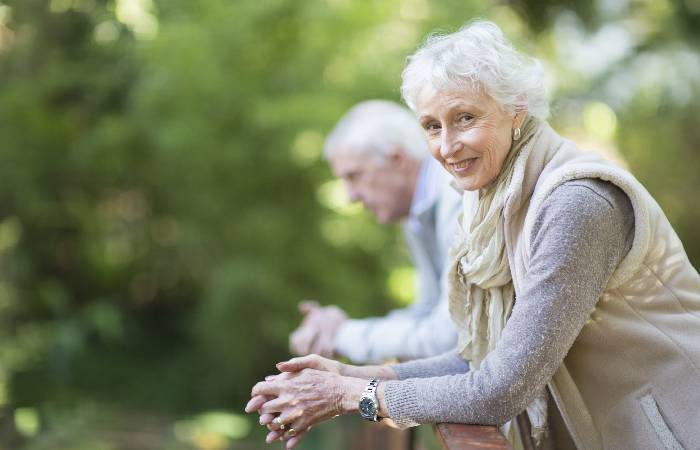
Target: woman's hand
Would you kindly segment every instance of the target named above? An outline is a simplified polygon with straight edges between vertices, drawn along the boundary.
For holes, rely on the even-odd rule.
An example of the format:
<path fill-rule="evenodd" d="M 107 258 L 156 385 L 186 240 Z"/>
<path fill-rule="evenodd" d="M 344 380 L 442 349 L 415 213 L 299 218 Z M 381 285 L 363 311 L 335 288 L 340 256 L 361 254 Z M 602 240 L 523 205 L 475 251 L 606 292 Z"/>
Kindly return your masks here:
<path fill-rule="evenodd" d="M 293 358 L 289 360 L 277 363 L 276 366 L 281 372 L 298 372 L 306 368 L 329 372 L 340 375 L 344 375 L 349 366 L 338 361 L 327 358 L 314 354 Z"/>
<path fill-rule="evenodd" d="M 296 444 L 307 430 L 311 426 L 339 415 L 357 410 L 360 397 L 366 384 L 365 380 L 342 376 L 337 373 L 315 369 L 305 368 L 298 372 L 281 374 L 255 385 L 252 391 L 252 398 L 246 407 L 247 412 L 258 411 L 261 415 L 261 423 L 265 422 L 272 431 L 266 440 L 269 442 L 281 436 L 281 425 L 284 425 L 284 437 L 289 438 L 288 448 Z"/>
<path fill-rule="evenodd" d="M 345 376 L 365 379 L 369 380 L 375 378 L 383 380 L 392 380 L 398 378 L 396 373 L 392 367 L 388 365 L 377 365 L 357 366 L 343 363 L 317 355 L 313 354 L 305 356 L 293 358 L 287 361 L 278 363 L 276 366 L 281 372 L 296 372 L 307 368 L 330 372 Z"/>

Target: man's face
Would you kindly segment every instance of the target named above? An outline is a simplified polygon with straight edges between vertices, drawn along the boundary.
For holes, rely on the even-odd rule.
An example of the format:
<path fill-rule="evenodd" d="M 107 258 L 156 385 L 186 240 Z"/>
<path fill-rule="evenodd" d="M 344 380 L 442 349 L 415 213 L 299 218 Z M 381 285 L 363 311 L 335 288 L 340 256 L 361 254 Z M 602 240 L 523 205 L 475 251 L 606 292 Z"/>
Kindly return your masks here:
<path fill-rule="evenodd" d="M 406 217 L 409 213 L 414 189 L 413 182 L 405 173 L 395 155 L 380 156 L 341 148 L 330 158 L 330 165 L 335 176 L 343 180 L 349 193 L 350 200 L 354 202 L 359 201 L 383 224 L 395 222 Z M 404 158 L 405 154 L 397 158 Z"/>

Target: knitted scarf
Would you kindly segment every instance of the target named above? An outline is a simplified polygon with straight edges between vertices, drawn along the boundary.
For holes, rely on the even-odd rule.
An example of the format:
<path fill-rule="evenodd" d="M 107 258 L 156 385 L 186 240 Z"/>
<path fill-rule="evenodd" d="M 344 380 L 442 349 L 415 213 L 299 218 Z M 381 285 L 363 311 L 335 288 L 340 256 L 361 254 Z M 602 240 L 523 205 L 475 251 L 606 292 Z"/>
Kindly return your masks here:
<path fill-rule="evenodd" d="M 458 350 L 463 359 L 469 362 L 473 370 L 478 369 L 485 356 L 494 349 L 513 307 L 515 295 L 505 244 L 503 218 L 505 199 L 513 174 L 515 163 L 523 148 L 528 144 L 539 129 L 540 122 L 529 115 L 521 129 L 521 138 L 513 143 L 496 180 L 479 192 L 479 198 L 475 213 L 464 210 L 457 233 L 449 254 L 448 293 L 450 314 L 458 329 Z M 528 408 L 528 415 L 533 426 L 532 431 L 536 442 L 540 441 L 546 426 L 546 400 L 542 392 Z M 467 214 L 473 214 L 470 220 Z"/>

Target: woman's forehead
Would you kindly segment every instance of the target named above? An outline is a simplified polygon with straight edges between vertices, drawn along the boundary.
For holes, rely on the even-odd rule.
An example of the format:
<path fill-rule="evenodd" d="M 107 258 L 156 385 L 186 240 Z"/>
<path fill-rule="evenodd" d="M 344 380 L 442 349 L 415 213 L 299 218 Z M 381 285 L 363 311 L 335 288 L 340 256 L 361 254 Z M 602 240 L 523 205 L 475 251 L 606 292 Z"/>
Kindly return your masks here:
<path fill-rule="evenodd" d="M 468 86 L 459 88 L 441 89 L 437 88 L 432 85 L 426 85 L 418 94 L 416 104 L 416 110 L 419 117 L 427 115 L 435 115 L 441 112 L 448 111 L 454 108 L 460 108 L 469 107 L 483 109 L 492 106 L 493 100 L 492 98 L 484 94 L 483 90 Z"/>

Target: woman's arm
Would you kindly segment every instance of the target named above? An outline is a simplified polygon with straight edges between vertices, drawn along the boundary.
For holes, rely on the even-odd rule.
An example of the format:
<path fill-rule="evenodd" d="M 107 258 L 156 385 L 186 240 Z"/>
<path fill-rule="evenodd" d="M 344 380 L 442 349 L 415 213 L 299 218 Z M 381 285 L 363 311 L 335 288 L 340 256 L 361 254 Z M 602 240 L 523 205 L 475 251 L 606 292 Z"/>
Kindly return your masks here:
<path fill-rule="evenodd" d="M 313 354 L 294 358 L 279 363 L 275 366 L 282 372 L 298 372 L 304 369 L 312 369 L 334 373 L 343 376 L 364 379 L 374 379 L 389 380 L 398 379 L 397 372 L 389 365 L 377 365 L 357 366 L 349 364 L 345 364 L 338 361 Z"/>
<path fill-rule="evenodd" d="M 465 373 L 469 370 L 469 363 L 460 357 L 456 350 L 451 350 L 440 355 L 429 358 L 420 359 L 397 364 L 391 366 L 399 380 L 411 378 L 424 378 Z"/>
<path fill-rule="evenodd" d="M 531 262 L 520 293 L 496 349 L 483 360 L 480 369 L 457 375 L 385 382 L 380 402 L 384 402 L 390 417 L 402 427 L 419 423 L 448 422 L 502 424 L 524 409 L 551 378 L 580 332 L 613 272 L 629 249 L 633 232 L 633 211 L 628 198 L 616 187 L 600 180 L 579 180 L 567 183 L 554 190 L 539 212 L 531 240 Z"/>

